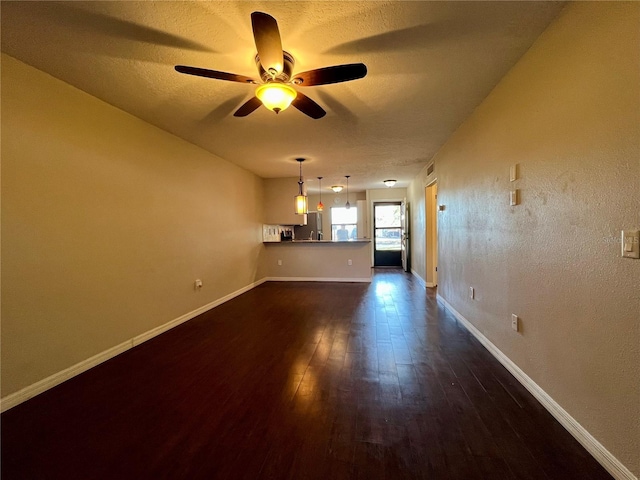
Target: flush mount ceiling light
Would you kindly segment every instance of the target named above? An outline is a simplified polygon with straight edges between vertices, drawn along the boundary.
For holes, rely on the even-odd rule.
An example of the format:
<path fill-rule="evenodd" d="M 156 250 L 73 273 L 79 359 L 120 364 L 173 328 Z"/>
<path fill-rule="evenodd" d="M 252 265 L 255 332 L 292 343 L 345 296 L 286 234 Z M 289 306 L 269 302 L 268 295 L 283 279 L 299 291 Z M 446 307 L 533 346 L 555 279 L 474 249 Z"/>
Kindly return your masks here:
<path fill-rule="evenodd" d="M 294 196 L 295 204 L 295 213 L 300 215 L 308 213 L 308 207 L 307 196 L 303 194 L 303 189 L 302 166 L 302 162 L 304 162 L 304 158 L 295 159 L 299 162 L 300 168 L 299 179 L 298 183 L 299 189 L 298 195 Z"/>
<path fill-rule="evenodd" d="M 343 189 L 343 187 L 338 185 L 335 185 L 330 188 L 336 193 L 340 193 Z"/>
<path fill-rule="evenodd" d="M 319 193 L 320 197 L 319 198 L 319 202 L 317 205 L 317 211 L 319 212 L 323 212 L 324 208 L 324 206 L 322 202 L 322 198 L 321 194 L 322 192 L 321 181 L 323 177 L 317 177 L 319 181 Z"/>
<path fill-rule="evenodd" d="M 259 86 L 256 90 L 256 95 L 263 105 L 270 110 L 275 112 L 276 114 L 288 108 L 296 97 L 297 93 L 293 88 L 283 83 L 277 82 L 270 82 Z"/>
<path fill-rule="evenodd" d="M 350 175 L 346 175 L 348 176 L 345 176 L 347 180 L 347 187 L 346 185 L 347 191 L 347 200 L 345 206 L 346 209 L 350 209 L 349 196 L 349 181 Z"/>
<path fill-rule="evenodd" d="M 392 187 L 396 184 L 396 180 L 394 179 L 387 179 L 389 180 L 384 180 L 383 183 L 388 187 Z"/>

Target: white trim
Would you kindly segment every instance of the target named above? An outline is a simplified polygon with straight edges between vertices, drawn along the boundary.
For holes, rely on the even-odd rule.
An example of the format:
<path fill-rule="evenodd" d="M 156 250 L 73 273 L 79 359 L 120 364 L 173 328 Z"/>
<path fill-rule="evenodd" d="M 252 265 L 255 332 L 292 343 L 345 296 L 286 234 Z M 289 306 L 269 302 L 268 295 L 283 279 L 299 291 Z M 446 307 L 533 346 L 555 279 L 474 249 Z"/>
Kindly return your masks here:
<path fill-rule="evenodd" d="M 78 375 L 124 352 L 193 318 L 264 283 L 268 279 L 263 279 L 248 285 L 217 300 L 185 314 L 167 323 L 134 337 L 63 370 L 41 380 L 18 391 L 8 395 L 0 400 L 0 412 L 3 412 Z"/>
<path fill-rule="evenodd" d="M 267 277 L 265 281 L 275 281 L 308 282 L 338 282 L 347 283 L 351 282 L 362 283 L 371 283 L 372 281 L 371 277 L 356 277 L 352 278 L 344 277 Z"/>
<path fill-rule="evenodd" d="M 411 271 L 412 275 L 416 278 L 422 287 L 425 288 L 429 286 L 421 276 L 413 269 L 411 269 Z"/>
<path fill-rule="evenodd" d="M 503 353 L 470 322 L 458 312 L 443 298 L 438 293 L 437 298 L 462 324 L 477 339 L 556 419 L 616 480 L 638 480 L 638 478 L 598 441 L 548 394 L 511 360 Z"/>
<path fill-rule="evenodd" d="M 7 396 L 1 399 L 0 404 L 0 412 L 3 412 L 18 405 L 23 402 L 60 384 L 67 380 L 88 370 L 93 367 L 110 359 L 132 347 L 132 340 L 128 340 L 124 342 L 52 375 Z"/>
<path fill-rule="evenodd" d="M 243 294 L 267 281 L 265 277 L 259 281 L 253 283 L 246 286 L 223 297 L 179 317 L 167 323 L 135 337 L 132 340 L 132 346 L 136 346 L 179 325 L 236 297 Z"/>

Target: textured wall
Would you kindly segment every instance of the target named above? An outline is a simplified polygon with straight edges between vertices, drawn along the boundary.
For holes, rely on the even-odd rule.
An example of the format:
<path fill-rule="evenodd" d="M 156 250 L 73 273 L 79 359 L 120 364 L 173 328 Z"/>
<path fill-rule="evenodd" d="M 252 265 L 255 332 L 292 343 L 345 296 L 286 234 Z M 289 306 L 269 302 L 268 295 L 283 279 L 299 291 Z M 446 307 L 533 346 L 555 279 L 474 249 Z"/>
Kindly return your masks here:
<path fill-rule="evenodd" d="M 258 258 L 262 249 L 263 187 L 260 178 L 7 56 L 2 57 L 2 391 L 3 397 L 255 282 Z M 201 291 L 196 293 L 192 284 L 197 277 L 205 282 Z"/>
<path fill-rule="evenodd" d="M 640 28 L 640 3 L 576 2 L 567 7 L 435 157 L 439 189 L 438 202 L 447 206 L 439 218 L 439 293 L 636 475 L 640 474 L 640 296 L 640 261 L 621 258 L 618 240 L 621 228 L 640 228 Z M 508 193 L 512 187 L 521 190 L 521 205 L 510 207 Z M 522 332 L 516 333 L 510 327 L 511 312 L 522 317 Z M 508 169 L 518 163 L 521 178 L 511 184 Z M 469 285 L 476 288 L 476 300 L 468 298 Z"/>

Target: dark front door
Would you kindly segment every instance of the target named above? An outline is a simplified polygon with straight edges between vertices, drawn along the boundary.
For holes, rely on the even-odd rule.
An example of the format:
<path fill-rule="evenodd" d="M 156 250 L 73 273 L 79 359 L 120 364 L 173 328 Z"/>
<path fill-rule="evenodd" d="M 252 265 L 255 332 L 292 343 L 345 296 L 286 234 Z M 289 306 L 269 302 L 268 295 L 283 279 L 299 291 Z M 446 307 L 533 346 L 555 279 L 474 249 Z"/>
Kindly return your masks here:
<path fill-rule="evenodd" d="M 374 266 L 387 266 L 402 267 L 402 247 L 401 202 L 374 203 Z"/>

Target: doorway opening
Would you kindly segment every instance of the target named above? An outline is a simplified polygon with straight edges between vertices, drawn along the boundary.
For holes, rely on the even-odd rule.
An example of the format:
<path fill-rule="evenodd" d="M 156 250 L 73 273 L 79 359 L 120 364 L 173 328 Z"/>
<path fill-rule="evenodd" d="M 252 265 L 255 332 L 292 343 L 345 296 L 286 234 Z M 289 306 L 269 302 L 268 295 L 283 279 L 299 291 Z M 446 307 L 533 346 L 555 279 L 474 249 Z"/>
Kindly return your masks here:
<path fill-rule="evenodd" d="M 382 202 L 374 204 L 374 267 L 402 267 L 402 202 Z"/>
<path fill-rule="evenodd" d="M 438 210 L 437 201 L 437 183 L 435 182 L 426 187 L 425 192 L 425 197 L 426 231 L 425 240 L 426 244 L 425 248 L 426 256 L 426 286 L 432 288 L 438 286 L 438 233 L 437 214 Z"/>

